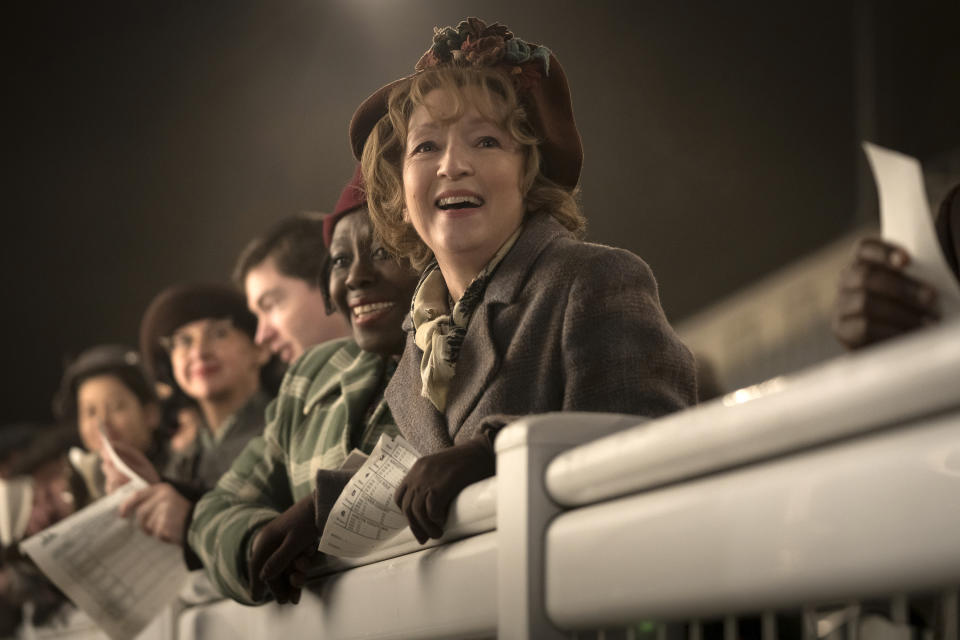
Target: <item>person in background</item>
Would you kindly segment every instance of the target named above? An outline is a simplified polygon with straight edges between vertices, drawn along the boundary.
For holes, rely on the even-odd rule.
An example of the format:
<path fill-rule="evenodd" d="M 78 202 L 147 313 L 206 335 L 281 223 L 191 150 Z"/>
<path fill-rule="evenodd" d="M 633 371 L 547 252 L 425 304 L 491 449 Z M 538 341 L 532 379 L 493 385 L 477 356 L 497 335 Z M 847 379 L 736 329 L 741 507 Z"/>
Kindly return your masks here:
<path fill-rule="evenodd" d="M 165 480 L 138 450 L 120 443 L 113 443 L 120 457 L 151 485 L 132 496 L 121 508 L 121 515 L 133 514 L 144 531 L 166 541 L 183 545 L 188 567 L 199 568 L 199 561 L 185 544 L 186 531 L 196 502 L 204 492 L 212 488 L 250 439 L 262 433 L 264 411 L 270 398 L 261 385 L 261 372 L 270 357 L 266 349 L 254 343 L 256 319 L 246 308 L 243 296 L 232 288 L 219 285 L 192 284 L 174 286 L 160 293 L 148 306 L 141 325 L 141 351 L 148 368 L 157 379 L 172 386 L 196 402 L 204 422 L 199 434 L 201 447 L 190 483 L 176 483 Z M 107 459 L 104 464 L 109 490 L 114 490 L 126 481 Z"/>
<path fill-rule="evenodd" d="M 907 275 L 904 269 L 910 264 L 911 256 L 903 248 L 876 238 L 865 238 L 858 243 L 853 261 L 842 271 L 832 324 L 833 332 L 838 341 L 849 349 L 858 349 L 938 322 L 940 318 L 938 299 L 939 292 L 931 285 Z M 960 281 L 960 184 L 956 184 L 948 193 L 940 205 L 935 223 L 936 234 L 947 262 L 956 278 Z"/>
<path fill-rule="evenodd" d="M 323 242 L 323 215 L 305 213 L 283 219 L 247 245 L 237 261 L 233 278 L 236 285 L 245 291 L 249 309 L 257 318 L 256 343 L 265 346 L 287 364 L 292 363 L 312 346 L 329 340 L 348 336 L 351 330 L 341 314 L 327 314 L 320 273 L 327 258 L 327 250 Z"/>
<path fill-rule="evenodd" d="M 660 306 L 657 285 L 648 266 L 631 252 L 581 241 L 585 221 L 576 198 L 583 156 L 564 70 L 549 49 L 516 38 L 506 26 L 469 18 L 455 27 L 435 28 L 432 47 L 419 59 L 414 74 L 384 86 L 360 104 L 349 127 L 354 156 L 361 158 L 371 217 L 388 250 L 409 260 L 423 272 L 412 302 L 405 353 L 385 395 L 402 434 L 422 454 L 396 492 L 396 500 L 420 543 L 442 535 L 450 503 L 465 486 L 496 473 L 493 439 L 500 428 L 519 416 L 555 411 L 605 411 L 657 417 L 696 403 L 694 358 L 672 330 Z"/>
<path fill-rule="evenodd" d="M 172 428 L 162 424 L 160 403 L 153 384 L 143 368 L 140 355 L 137 351 L 118 345 L 101 345 L 85 350 L 66 368 L 58 391 L 54 399 L 54 413 L 61 423 L 75 424 L 88 455 L 73 456 L 73 461 L 84 477 L 89 493 L 95 498 L 105 495 L 105 478 L 100 469 L 102 444 L 101 427 L 111 440 L 136 449 L 145 455 L 152 465 L 167 477 L 176 477 L 167 465 L 170 460 L 169 442 Z"/>
<path fill-rule="evenodd" d="M 293 565 L 298 558 L 315 550 L 328 512 L 351 474 L 337 470 L 355 447 L 369 454 L 382 434 L 396 435 L 396 427 L 382 395 L 402 351 L 405 335 L 400 327 L 418 277 L 407 262 L 394 259 L 374 237 L 357 172 L 345 189 L 333 213 L 325 219 L 324 235 L 331 253 L 322 282 L 324 294 L 352 329 L 352 338 L 323 343 L 308 350 L 288 371 L 276 401 L 268 408 L 268 422 L 263 437 L 252 441 L 215 488 L 198 503 L 189 533 L 189 542 L 201 557 L 210 577 L 224 594 L 248 605 L 264 602 L 271 594 L 278 602 L 297 601 L 303 578 Z"/>
<path fill-rule="evenodd" d="M 70 463 L 67 451 L 81 443 L 75 425 L 68 424 L 56 427 L 31 425 L 32 438 L 17 449 L 17 455 L 5 478 L 0 479 L 0 620 L 0 626 L 12 627 L 20 624 L 23 605 L 29 602 L 33 611 L 31 624 L 44 625 L 70 602 L 40 571 L 29 558 L 20 553 L 17 546 L 19 542 L 42 531 L 87 505 L 90 500 L 83 478 Z"/>

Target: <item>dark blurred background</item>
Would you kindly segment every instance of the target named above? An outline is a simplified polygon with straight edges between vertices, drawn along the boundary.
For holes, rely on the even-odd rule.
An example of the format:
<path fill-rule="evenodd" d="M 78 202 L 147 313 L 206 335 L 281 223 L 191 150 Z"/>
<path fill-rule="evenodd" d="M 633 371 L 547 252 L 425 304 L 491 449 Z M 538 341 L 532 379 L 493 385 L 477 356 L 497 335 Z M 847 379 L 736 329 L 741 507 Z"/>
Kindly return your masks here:
<path fill-rule="evenodd" d="M 552 47 L 568 74 L 586 155 L 582 184 L 591 240 L 627 247 L 647 259 L 659 279 L 663 303 L 672 321 L 682 320 L 876 216 L 874 188 L 858 145 L 863 138 L 918 156 L 926 165 L 943 166 L 960 145 L 960 1 L 936 2 L 629 2 L 404 0 L 139 0 L 135 2 L 32 3 L 10 7 L 4 20 L 8 185 L 3 258 L 6 392 L 0 422 L 46 418 L 64 357 L 104 341 L 134 344 L 143 308 L 162 287 L 178 281 L 225 280 L 242 245 L 277 218 L 302 210 L 329 210 L 352 169 L 345 128 L 355 106 L 379 85 L 408 73 L 429 44 L 433 25 L 454 24 L 467 14 L 502 21 L 521 37 Z"/>

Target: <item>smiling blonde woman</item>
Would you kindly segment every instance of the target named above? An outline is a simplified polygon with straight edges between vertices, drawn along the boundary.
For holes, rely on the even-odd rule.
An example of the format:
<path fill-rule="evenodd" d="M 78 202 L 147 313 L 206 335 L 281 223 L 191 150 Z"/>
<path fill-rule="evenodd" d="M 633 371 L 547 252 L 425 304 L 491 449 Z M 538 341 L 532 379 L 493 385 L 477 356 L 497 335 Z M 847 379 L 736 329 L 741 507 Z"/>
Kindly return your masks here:
<path fill-rule="evenodd" d="M 695 403 L 694 359 L 672 330 L 660 306 L 656 282 L 648 266 L 631 252 L 581 241 L 585 221 L 576 199 L 583 156 L 566 77 L 556 57 L 547 48 L 516 38 L 505 26 L 470 18 L 455 27 L 436 28 L 432 47 L 420 58 L 414 74 L 384 86 L 361 104 L 351 121 L 350 136 L 355 155 L 361 159 L 371 218 L 388 248 L 423 270 L 405 327 L 409 333 L 403 359 L 385 394 L 400 430 L 423 454 L 394 496 L 419 541 L 441 536 L 449 504 L 464 486 L 495 473 L 492 439 L 503 425 L 522 415 L 564 410 L 619 412 L 656 417 Z"/>

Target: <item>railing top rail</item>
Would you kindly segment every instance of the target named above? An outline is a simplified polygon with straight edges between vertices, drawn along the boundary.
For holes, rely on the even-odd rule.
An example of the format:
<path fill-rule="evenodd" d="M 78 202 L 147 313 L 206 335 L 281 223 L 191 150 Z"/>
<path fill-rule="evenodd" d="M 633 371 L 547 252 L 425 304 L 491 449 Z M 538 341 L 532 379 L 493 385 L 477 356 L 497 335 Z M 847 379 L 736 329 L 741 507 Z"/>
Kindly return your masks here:
<path fill-rule="evenodd" d="M 789 377 L 775 378 L 756 386 L 738 390 L 718 400 L 575 447 L 557 457 L 547 470 L 547 487 L 552 497 L 565 507 L 583 505 L 659 486 L 906 422 L 960 405 L 960 318 L 942 326 L 834 360 Z"/>

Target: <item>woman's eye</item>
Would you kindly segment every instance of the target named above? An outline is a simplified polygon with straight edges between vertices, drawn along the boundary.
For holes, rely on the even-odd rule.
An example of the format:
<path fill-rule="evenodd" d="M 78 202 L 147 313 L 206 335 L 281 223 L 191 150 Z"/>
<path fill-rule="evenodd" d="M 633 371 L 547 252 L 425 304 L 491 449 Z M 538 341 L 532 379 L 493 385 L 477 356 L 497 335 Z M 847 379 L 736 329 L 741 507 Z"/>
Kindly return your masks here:
<path fill-rule="evenodd" d="M 331 264 L 333 268 L 344 268 L 348 266 L 349 262 L 348 258 L 344 256 L 335 256 L 331 258 Z"/>
<path fill-rule="evenodd" d="M 389 258 L 390 254 L 382 247 L 378 247 L 372 251 L 372 257 L 377 260 L 381 260 Z"/>
<path fill-rule="evenodd" d="M 417 144 L 412 150 L 411 155 L 428 152 L 435 151 L 437 148 L 435 144 L 431 141 L 428 141 Z"/>
<path fill-rule="evenodd" d="M 478 147 L 483 148 L 493 148 L 500 147 L 499 141 L 495 138 L 491 136 L 485 136 L 480 138 L 478 142 Z"/>

